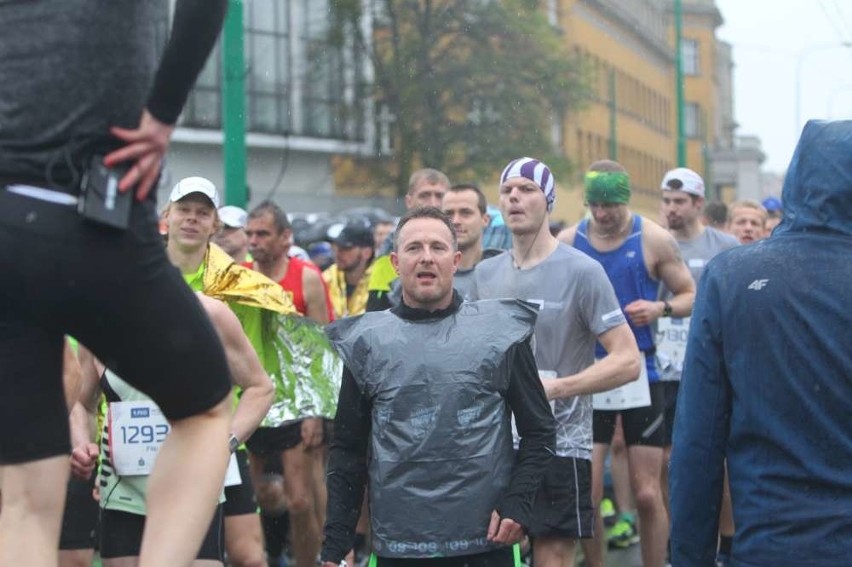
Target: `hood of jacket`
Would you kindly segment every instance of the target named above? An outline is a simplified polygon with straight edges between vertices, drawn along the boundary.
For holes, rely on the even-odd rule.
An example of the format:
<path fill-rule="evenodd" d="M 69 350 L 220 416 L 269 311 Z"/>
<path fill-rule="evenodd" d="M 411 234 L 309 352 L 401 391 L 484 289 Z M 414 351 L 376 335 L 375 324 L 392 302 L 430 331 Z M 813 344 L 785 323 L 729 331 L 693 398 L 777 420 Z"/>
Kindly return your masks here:
<path fill-rule="evenodd" d="M 806 232 L 813 231 L 838 233 L 852 237 L 852 120 L 840 121 L 825 121 L 811 120 L 805 126 L 787 172 L 782 192 L 783 210 L 783 220 L 773 233 L 773 236 L 789 232 Z"/>

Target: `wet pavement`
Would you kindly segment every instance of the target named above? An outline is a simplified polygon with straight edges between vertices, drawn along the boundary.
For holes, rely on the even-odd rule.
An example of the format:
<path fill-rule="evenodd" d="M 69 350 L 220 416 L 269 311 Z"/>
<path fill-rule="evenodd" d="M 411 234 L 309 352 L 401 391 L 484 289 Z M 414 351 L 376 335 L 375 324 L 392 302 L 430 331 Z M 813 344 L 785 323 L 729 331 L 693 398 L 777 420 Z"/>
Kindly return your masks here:
<path fill-rule="evenodd" d="M 606 557 L 606 567 L 642 567 L 642 562 L 641 557 L 640 546 L 636 544 L 624 550 L 609 550 Z"/>
<path fill-rule="evenodd" d="M 641 557 L 640 545 L 636 544 L 626 549 L 608 550 L 605 560 L 606 567 L 643 567 Z M 585 565 L 582 561 L 582 556 L 578 553 L 578 560 L 574 562 L 577 567 L 582 567 Z"/>

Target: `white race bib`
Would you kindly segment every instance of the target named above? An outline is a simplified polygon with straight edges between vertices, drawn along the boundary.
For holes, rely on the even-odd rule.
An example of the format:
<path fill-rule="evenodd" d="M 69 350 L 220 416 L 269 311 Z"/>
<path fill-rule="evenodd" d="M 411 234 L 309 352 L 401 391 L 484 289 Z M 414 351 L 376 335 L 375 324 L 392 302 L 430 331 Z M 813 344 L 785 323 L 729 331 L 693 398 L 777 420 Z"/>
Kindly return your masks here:
<path fill-rule="evenodd" d="M 111 461 L 118 476 L 131 476 L 150 475 L 161 446 L 171 429 L 160 409 L 152 400 L 138 401 L 110 402 L 109 407 L 109 441 Z M 239 485 L 242 481 L 236 456 L 231 454 L 223 486 Z"/>
<path fill-rule="evenodd" d="M 682 372 L 690 322 L 690 318 L 671 318 L 665 317 L 657 320 L 657 340 L 656 353 L 660 363 L 660 370 L 671 368 L 679 373 Z"/>
<path fill-rule="evenodd" d="M 240 485 L 242 481 L 237 460 L 235 454 L 231 454 L 226 473 L 224 484 L 224 487 Z"/>
<path fill-rule="evenodd" d="M 109 442 L 111 461 L 117 474 L 121 476 L 134 476 L 150 474 L 161 446 L 170 431 L 170 426 L 158 406 L 149 400 L 139 401 L 111 402 L 108 410 L 109 430 Z"/>
<path fill-rule="evenodd" d="M 651 402 L 645 356 L 643 354 L 641 358 L 641 365 L 640 374 L 637 380 L 632 381 L 617 388 L 604 392 L 593 394 L 593 408 L 596 410 L 621 410 L 651 406 Z"/>

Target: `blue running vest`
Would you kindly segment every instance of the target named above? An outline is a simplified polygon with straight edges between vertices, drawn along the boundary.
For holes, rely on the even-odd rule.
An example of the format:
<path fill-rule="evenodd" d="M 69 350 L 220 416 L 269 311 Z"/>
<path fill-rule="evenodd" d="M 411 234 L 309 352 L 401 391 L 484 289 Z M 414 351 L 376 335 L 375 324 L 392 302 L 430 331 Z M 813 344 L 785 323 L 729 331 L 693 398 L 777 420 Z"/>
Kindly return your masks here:
<path fill-rule="evenodd" d="M 642 248 L 642 217 L 634 214 L 631 232 L 619 248 L 606 252 L 601 252 L 592 247 L 587 235 L 588 219 L 584 219 L 579 225 L 574 242 L 574 247 L 596 260 L 602 265 L 614 289 L 622 310 L 625 306 L 638 299 L 657 301 L 659 283 L 651 278 L 647 271 Z M 649 382 L 653 383 L 659 380 L 655 362 L 655 348 L 654 333 L 649 325 L 636 326 L 627 318 L 628 323 L 635 336 L 639 349 L 644 353 Z M 596 347 L 596 357 L 600 358 L 608 354 L 599 342 Z"/>

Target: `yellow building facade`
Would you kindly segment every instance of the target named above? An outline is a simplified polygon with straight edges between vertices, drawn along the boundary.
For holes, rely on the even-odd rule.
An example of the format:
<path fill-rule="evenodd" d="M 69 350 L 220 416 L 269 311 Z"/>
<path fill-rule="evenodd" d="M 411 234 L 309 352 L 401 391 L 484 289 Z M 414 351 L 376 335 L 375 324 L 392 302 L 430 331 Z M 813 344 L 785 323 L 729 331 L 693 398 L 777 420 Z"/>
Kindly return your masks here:
<path fill-rule="evenodd" d="M 659 184 L 666 171 L 677 166 L 678 116 L 675 84 L 676 76 L 674 0 L 549 0 L 540 4 L 551 24 L 561 33 L 570 51 L 581 60 L 592 89 L 591 99 L 581 108 L 571 110 L 552 130 L 553 142 L 574 165 L 574 173 L 567 178 L 557 177 L 557 198 L 551 219 L 570 225 L 584 217 L 583 173 L 593 161 L 612 158 L 625 166 L 631 177 L 632 192 L 631 209 L 653 220 L 659 220 L 660 193 Z M 682 0 L 685 102 L 684 113 L 687 152 L 685 165 L 697 171 L 708 181 L 709 160 L 717 117 L 717 43 L 715 31 L 722 21 L 714 0 Z M 357 158 L 346 156 L 333 161 L 336 190 L 339 195 L 363 194 L 363 187 L 370 186 L 369 174 Z M 494 164 L 493 178 L 479 180 L 490 203 L 498 202 L 497 175 L 504 164 Z M 392 188 L 375 189 L 376 194 L 392 194 Z"/>
<path fill-rule="evenodd" d="M 683 3 L 682 59 L 685 79 L 685 104 L 684 115 L 687 144 L 686 166 L 700 173 L 705 178 L 705 184 L 708 188 L 714 185 L 710 172 L 711 148 L 720 145 L 718 141 L 713 138 L 719 134 L 720 108 L 719 85 L 718 74 L 721 70 L 718 59 L 719 50 L 715 31 L 722 23 L 722 18 L 713 0 L 690 0 Z"/>
<path fill-rule="evenodd" d="M 630 174 L 633 194 L 630 208 L 654 220 L 659 218 L 659 183 L 666 171 L 677 166 L 677 104 L 675 88 L 675 66 L 673 0 L 556 0 L 547 4 L 551 22 L 561 30 L 570 48 L 583 62 L 593 87 L 593 97 L 586 106 L 565 117 L 557 137 L 565 154 L 577 166 L 573 178 L 558 180 L 560 188 L 552 219 L 571 224 L 578 221 L 585 213 L 582 183 L 583 173 L 593 161 L 612 158 L 625 166 Z M 716 27 L 721 24 L 721 18 L 712 0 L 684 0 L 683 5 L 683 36 L 689 43 L 683 51 L 690 54 L 690 73 L 685 76 L 685 113 L 687 140 L 687 166 L 706 176 L 707 170 L 706 150 L 713 127 L 716 101 L 715 82 Z"/>

